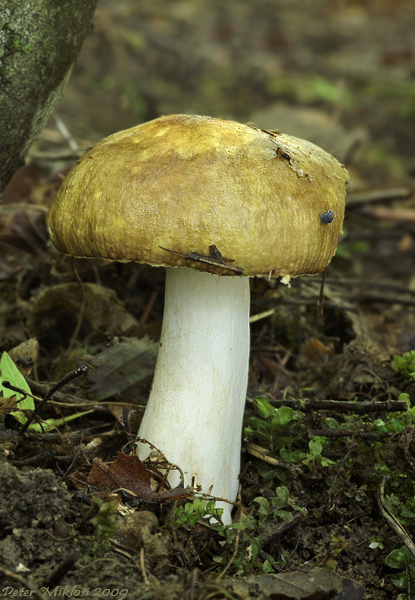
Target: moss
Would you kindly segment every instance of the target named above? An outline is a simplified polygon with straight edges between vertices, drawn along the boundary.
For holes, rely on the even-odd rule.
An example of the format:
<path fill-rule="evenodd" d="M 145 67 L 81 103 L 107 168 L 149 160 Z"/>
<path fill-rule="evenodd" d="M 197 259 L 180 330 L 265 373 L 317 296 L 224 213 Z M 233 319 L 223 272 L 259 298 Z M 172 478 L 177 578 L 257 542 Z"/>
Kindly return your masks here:
<path fill-rule="evenodd" d="M 12 52 L 20 52 L 27 53 L 29 52 L 31 48 L 31 43 L 25 44 L 23 46 L 21 38 L 18 35 L 11 40 L 11 48 Z"/>

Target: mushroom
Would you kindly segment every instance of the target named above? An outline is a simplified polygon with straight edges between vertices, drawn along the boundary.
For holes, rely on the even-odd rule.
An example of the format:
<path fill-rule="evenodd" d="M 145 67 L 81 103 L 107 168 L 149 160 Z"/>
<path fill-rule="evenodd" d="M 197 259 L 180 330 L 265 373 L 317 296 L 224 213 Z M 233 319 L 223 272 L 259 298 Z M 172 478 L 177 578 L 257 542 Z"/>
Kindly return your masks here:
<path fill-rule="evenodd" d="M 342 229 L 347 171 L 336 159 L 309 142 L 249 125 L 202 116 L 172 115 L 162 117 L 108 137 L 86 152 L 66 177 L 49 211 L 47 222 L 51 240 L 59 251 L 77 257 L 92 257 L 120 261 L 133 261 L 167 267 L 164 319 L 153 385 L 139 433 L 136 453 L 145 460 L 151 451 L 148 442 L 184 471 L 185 483 L 224 499 L 216 504 L 224 509 L 223 522 L 230 523 L 232 503 L 237 495 L 241 445 L 241 433 L 247 385 L 249 353 L 249 276 L 279 276 L 287 284 L 291 277 L 322 272 L 334 255 Z M 179 474 L 173 471 L 168 477 L 172 486 L 178 484 Z"/>

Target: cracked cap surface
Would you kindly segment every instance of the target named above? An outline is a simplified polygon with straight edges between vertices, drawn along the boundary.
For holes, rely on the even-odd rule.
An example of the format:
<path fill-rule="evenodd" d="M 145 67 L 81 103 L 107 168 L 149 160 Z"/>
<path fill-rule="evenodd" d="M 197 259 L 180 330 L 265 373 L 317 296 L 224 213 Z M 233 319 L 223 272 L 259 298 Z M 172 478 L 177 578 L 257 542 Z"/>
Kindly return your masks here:
<path fill-rule="evenodd" d="M 235 271 L 175 254 L 161 247 L 181 253 L 209 256 L 209 247 L 214 244 L 226 261 L 247 276 L 266 275 L 271 271 L 286 277 L 322 272 L 333 257 L 342 231 L 345 191 L 348 175 L 344 167 L 328 153 L 307 141 L 235 122 L 200 116 L 169 115 L 109 136 L 86 152 L 65 178 L 49 210 L 47 224 L 52 242 L 60 252 L 78 257 L 91 257 L 122 261 L 135 261 L 156 266 L 186 266 L 222 275 L 234 275 Z M 330 211 L 334 214 L 331 222 L 324 223 L 319 216 Z"/>

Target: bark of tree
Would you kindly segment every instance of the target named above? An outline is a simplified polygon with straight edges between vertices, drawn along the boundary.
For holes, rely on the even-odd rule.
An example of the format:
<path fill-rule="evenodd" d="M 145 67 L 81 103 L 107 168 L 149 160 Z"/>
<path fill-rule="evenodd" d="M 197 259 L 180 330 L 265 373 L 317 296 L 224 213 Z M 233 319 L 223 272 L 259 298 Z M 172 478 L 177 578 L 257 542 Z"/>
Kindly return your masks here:
<path fill-rule="evenodd" d="M 51 113 L 65 86 L 82 45 L 85 36 L 91 28 L 91 23 L 97 0 L 0 0 L 0 194 L 19 167 L 23 165 L 25 155 Z"/>

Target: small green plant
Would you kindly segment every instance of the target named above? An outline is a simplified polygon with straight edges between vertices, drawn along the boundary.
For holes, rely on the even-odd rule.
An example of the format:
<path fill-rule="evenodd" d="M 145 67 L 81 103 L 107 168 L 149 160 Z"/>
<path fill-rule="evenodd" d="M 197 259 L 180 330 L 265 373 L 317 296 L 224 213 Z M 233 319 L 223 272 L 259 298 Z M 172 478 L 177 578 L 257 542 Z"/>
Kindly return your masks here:
<path fill-rule="evenodd" d="M 223 509 L 216 508 L 214 500 L 207 501 L 202 498 L 195 498 L 194 500 L 176 508 L 174 514 L 174 520 L 170 523 L 176 530 L 180 529 L 190 533 L 197 523 L 204 522 L 220 539 L 219 543 L 220 553 L 212 555 L 212 561 L 217 564 L 219 569 L 228 568 L 229 554 L 232 554 L 232 570 L 242 574 L 252 571 L 252 555 L 245 550 L 252 540 L 252 534 L 258 527 L 258 523 L 252 516 L 244 515 L 241 521 L 225 525 L 222 520 Z M 223 551 L 227 546 L 229 553 Z"/>
<path fill-rule="evenodd" d="M 415 498 L 407 493 L 401 492 L 402 496 L 402 500 L 393 493 L 386 495 L 384 500 L 387 508 L 398 520 L 403 527 L 413 527 L 415 524 Z M 414 487 L 411 485 L 412 491 Z"/>
<path fill-rule="evenodd" d="M 110 502 L 106 502 L 101 505 L 96 516 L 91 519 L 90 522 L 94 527 L 94 539 L 90 551 L 93 558 L 102 555 L 110 550 L 111 546 L 111 539 L 116 531 L 121 518 L 114 503 Z M 92 558 L 87 556 L 83 558 L 88 563 Z"/>
<path fill-rule="evenodd" d="M 7 352 L 3 352 L 0 361 L 0 414 L 11 414 L 20 424 L 24 425 L 27 421 L 27 417 L 23 411 L 33 411 L 35 407 L 34 401 L 31 395 L 31 391 L 28 384 Z M 62 418 L 56 419 L 50 418 L 42 421 L 42 423 L 30 423 L 28 429 L 40 432 L 43 431 L 49 431 L 69 421 L 87 414 L 93 411 L 85 411 Z M 4 380 L 9 382 L 12 386 L 21 389 L 23 393 L 17 392 L 3 385 Z M 9 405 L 6 404 L 5 400 L 11 401 Z M 17 411 L 12 409 L 17 407 Z"/>
<path fill-rule="evenodd" d="M 404 353 L 401 355 L 396 355 L 392 361 L 391 367 L 397 372 L 402 374 L 407 380 L 415 381 L 415 350 Z"/>
<path fill-rule="evenodd" d="M 383 539 L 382 537 L 372 535 L 374 536 L 369 536 L 370 543 L 369 546 L 370 549 L 382 549 L 384 548 Z"/>
<path fill-rule="evenodd" d="M 202 498 L 195 498 L 193 502 L 178 506 L 175 510 L 175 518 L 171 524 L 176 529 L 183 528 L 188 531 L 192 530 L 194 528 L 198 521 L 215 519 L 218 523 L 224 527 L 222 520 L 223 509 L 219 508 L 216 508 L 214 499 L 207 501 Z"/>
<path fill-rule="evenodd" d="M 378 433 L 385 434 L 390 433 L 388 434 L 400 433 L 407 427 L 415 424 L 415 407 L 411 407 L 410 399 L 408 393 L 400 393 L 398 400 L 402 402 L 406 402 L 408 405 L 408 410 L 405 412 L 390 412 L 386 420 L 380 419 L 376 419 L 372 422 L 372 426 Z"/>
<path fill-rule="evenodd" d="M 308 451 L 292 447 L 291 444 L 295 438 L 294 431 L 292 435 L 290 429 L 303 421 L 304 415 L 300 412 L 286 406 L 275 408 L 265 396 L 260 396 L 255 399 L 255 406 L 259 416 L 249 418 L 249 426 L 245 428 L 245 434 L 248 438 L 252 438 L 263 444 L 274 452 L 279 454 L 282 460 L 289 463 L 300 464 L 309 467 L 318 464 L 324 467 L 332 465 L 335 463 L 321 454 L 328 441 L 327 437 L 313 436 L 308 443 Z M 268 478 L 265 474 L 268 469 L 259 469 L 260 474 Z M 271 477 L 276 474 L 270 473 Z"/>
<path fill-rule="evenodd" d="M 405 545 L 400 548 L 396 549 L 389 553 L 385 559 L 386 565 L 394 569 L 400 570 L 400 572 L 392 577 L 393 584 L 400 590 L 409 590 L 415 586 L 415 558 L 409 551 Z M 405 600 L 411 596 L 404 594 L 406 595 L 400 596 L 401 600 Z"/>
<path fill-rule="evenodd" d="M 258 519 L 256 536 L 252 538 L 249 548 L 250 557 L 256 561 L 262 548 L 262 538 L 275 529 L 275 525 L 280 521 L 291 522 L 294 518 L 293 510 L 303 515 L 307 513 L 306 509 L 296 504 L 294 500 L 290 497 L 288 488 L 285 486 L 281 486 L 275 489 L 275 496 L 269 499 L 262 496 L 254 498 L 254 501 L 259 505 L 258 512 Z M 257 565 L 265 573 L 269 573 L 274 572 L 274 566 L 278 562 L 269 555 L 263 552 L 265 559 Z M 288 553 L 281 557 L 282 563 L 286 563 L 290 560 Z"/>
<path fill-rule="evenodd" d="M 249 426 L 245 428 L 245 435 L 250 438 L 255 438 L 261 443 L 265 443 L 272 451 L 277 452 L 282 448 L 292 441 L 293 437 L 284 435 L 282 432 L 288 430 L 290 426 L 298 421 L 302 420 L 303 415 L 297 411 L 287 406 L 283 406 L 276 408 L 272 405 L 267 397 L 263 396 L 258 396 L 255 400 L 255 407 L 259 416 L 250 417 L 249 422 Z"/>
<path fill-rule="evenodd" d="M 319 464 L 323 467 L 334 465 L 334 461 L 327 458 L 322 455 L 323 448 L 328 442 L 327 438 L 320 436 L 314 436 L 308 441 L 309 452 L 304 452 L 298 449 L 293 451 L 289 451 L 284 448 L 281 449 L 280 454 L 284 461 L 288 462 L 299 463 L 299 462 L 305 466 L 309 466 L 312 464 Z"/>
<path fill-rule="evenodd" d="M 253 500 L 259 504 L 258 514 L 259 516 L 259 525 L 262 526 L 268 521 L 274 523 L 278 520 L 289 522 L 293 520 L 294 516 L 291 510 L 296 511 L 304 515 L 307 511 L 303 508 L 299 506 L 290 498 L 288 488 L 285 486 L 281 486 L 275 489 L 276 496 L 269 500 L 264 497 L 257 497 Z"/>

